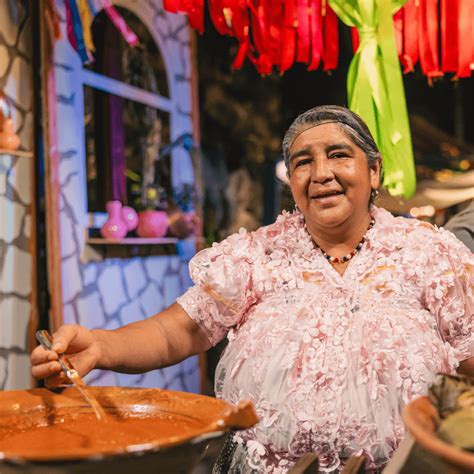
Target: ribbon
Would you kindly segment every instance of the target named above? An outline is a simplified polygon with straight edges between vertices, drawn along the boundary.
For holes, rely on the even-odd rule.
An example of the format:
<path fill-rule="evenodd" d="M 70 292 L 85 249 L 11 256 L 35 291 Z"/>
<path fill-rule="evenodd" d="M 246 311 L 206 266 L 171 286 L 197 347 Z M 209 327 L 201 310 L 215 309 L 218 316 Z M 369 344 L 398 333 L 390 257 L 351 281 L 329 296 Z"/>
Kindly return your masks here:
<path fill-rule="evenodd" d="M 95 51 L 95 49 L 92 38 L 91 31 L 92 18 L 88 0 L 79 0 L 79 12 L 81 20 L 83 33 L 84 42 L 87 49 L 89 53 Z"/>
<path fill-rule="evenodd" d="M 296 51 L 296 43 L 297 9 L 296 0 L 284 0 L 283 27 L 281 44 L 280 73 L 283 73 L 289 69 L 294 63 Z"/>
<path fill-rule="evenodd" d="M 403 5 L 404 0 L 328 0 L 331 6 L 341 20 L 349 26 L 355 26 L 359 29 L 360 45 L 350 65 L 347 80 L 349 107 L 364 119 L 372 133 L 383 157 L 384 185 L 392 195 L 402 195 L 406 198 L 412 196 L 415 190 L 416 180 L 412 146 L 401 71 L 396 49 L 392 13 Z"/>
<path fill-rule="evenodd" d="M 323 12 L 324 38 L 324 46 L 322 56 L 324 64 L 324 71 L 332 70 L 336 68 L 338 63 L 338 55 L 339 51 L 338 38 L 338 17 L 332 8 L 328 4 L 324 10 L 324 7 L 326 0 L 323 0 Z"/>
<path fill-rule="evenodd" d="M 233 35 L 232 29 L 226 21 L 224 13 L 224 8 L 222 0 L 214 0 L 208 2 L 208 6 L 211 18 L 212 21 L 216 29 L 220 34 L 225 35 L 229 35 L 229 36 Z"/>
<path fill-rule="evenodd" d="M 46 23 L 47 23 L 50 40 L 51 45 L 53 45 L 55 40 L 59 40 L 61 38 L 60 19 L 59 13 L 57 11 L 55 5 L 54 0 L 46 0 L 45 5 L 45 11 L 44 11 Z"/>
<path fill-rule="evenodd" d="M 439 68 L 438 49 L 438 0 L 418 0 L 418 39 L 420 65 L 423 72 L 429 79 L 443 75 Z"/>
<path fill-rule="evenodd" d="M 403 33 L 403 40 L 404 48 L 403 52 L 402 63 L 404 66 L 404 73 L 410 72 L 414 70 L 414 67 L 418 61 L 419 56 L 418 51 L 418 17 L 416 0 L 408 0 L 403 9 L 403 22 L 404 26 Z"/>
<path fill-rule="evenodd" d="M 445 72 L 454 72 L 457 70 L 458 58 L 458 13 L 459 8 L 458 4 L 458 0 L 441 0 L 441 56 L 442 70 Z"/>
<path fill-rule="evenodd" d="M 456 77 L 460 78 L 469 77 L 471 74 L 471 63 L 473 69 L 474 67 L 473 61 L 474 57 L 474 4 L 473 0 L 459 0 L 458 8 L 458 61 L 456 73 Z"/>
<path fill-rule="evenodd" d="M 297 62 L 308 63 L 310 60 L 310 24 L 309 22 L 310 18 L 308 14 L 310 5 L 309 0 L 297 0 L 298 4 L 298 11 L 297 15 L 298 19 L 297 38 L 297 51 L 296 60 Z"/>
<path fill-rule="evenodd" d="M 65 0 L 64 4 L 66 15 L 66 23 L 67 35 L 69 42 L 73 48 L 77 53 L 78 50 L 77 41 L 74 32 L 74 27 L 72 19 L 72 15 L 68 0 Z"/>
<path fill-rule="evenodd" d="M 322 9 L 321 0 L 312 0 L 311 17 L 310 32 L 311 30 L 311 61 L 309 65 L 308 70 L 316 70 L 319 66 L 323 52 L 323 24 Z"/>
<path fill-rule="evenodd" d="M 138 38 L 134 32 L 128 27 L 123 18 L 120 14 L 112 5 L 111 0 L 102 0 L 104 9 L 107 15 L 114 25 L 122 35 L 125 40 L 131 48 L 137 46 L 139 42 Z"/>
<path fill-rule="evenodd" d="M 84 42 L 82 25 L 80 15 L 75 0 L 66 0 L 65 3 L 66 7 L 67 21 L 68 37 L 71 43 L 78 53 L 80 57 L 83 64 L 90 62 L 91 59 L 89 55 Z"/>
<path fill-rule="evenodd" d="M 181 2 L 180 0 L 163 0 L 163 5 L 164 9 L 172 13 L 178 13 L 179 11 L 180 6 Z"/>

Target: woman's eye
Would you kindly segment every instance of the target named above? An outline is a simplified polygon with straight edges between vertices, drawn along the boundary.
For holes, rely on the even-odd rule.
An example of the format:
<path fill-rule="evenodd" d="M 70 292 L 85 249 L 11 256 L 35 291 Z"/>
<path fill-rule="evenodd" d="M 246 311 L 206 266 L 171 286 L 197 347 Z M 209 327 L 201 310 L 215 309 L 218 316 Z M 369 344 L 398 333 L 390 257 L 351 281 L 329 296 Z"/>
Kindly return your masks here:
<path fill-rule="evenodd" d="M 302 159 L 298 161 L 295 165 L 295 167 L 297 167 L 307 164 L 312 160 L 308 158 L 304 159 Z"/>
<path fill-rule="evenodd" d="M 339 152 L 337 153 L 332 154 L 328 157 L 331 159 L 336 158 L 343 158 L 348 156 L 347 153 L 343 152 Z"/>

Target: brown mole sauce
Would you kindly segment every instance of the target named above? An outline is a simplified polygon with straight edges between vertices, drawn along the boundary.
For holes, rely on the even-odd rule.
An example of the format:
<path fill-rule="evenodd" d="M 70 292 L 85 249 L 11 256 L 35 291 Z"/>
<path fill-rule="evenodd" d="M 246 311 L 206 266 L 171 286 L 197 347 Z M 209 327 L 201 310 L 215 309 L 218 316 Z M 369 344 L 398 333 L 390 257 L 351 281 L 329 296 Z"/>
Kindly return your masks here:
<path fill-rule="evenodd" d="M 130 447 L 134 445 L 145 445 L 149 443 L 164 445 L 173 443 L 173 438 L 180 439 L 186 438 L 202 432 L 203 424 L 197 420 L 181 415 L 166 413 L 140 416 L 135 415 L 131 416 L 109 412 L 107 417 L 103 420 L 99 421 L 93 413 L 81 413 L 77 415 L 67 414 L 63 416 L 55 416 L 52 422 L 43 421 L 43 426 L 25 426 L 25 423 L 12 423 L 9 427 L 0 429 L 0 451 L 7 457 L 13 456 L 34 459 L 46 459 L 103 454 L 138 450 Z"/>

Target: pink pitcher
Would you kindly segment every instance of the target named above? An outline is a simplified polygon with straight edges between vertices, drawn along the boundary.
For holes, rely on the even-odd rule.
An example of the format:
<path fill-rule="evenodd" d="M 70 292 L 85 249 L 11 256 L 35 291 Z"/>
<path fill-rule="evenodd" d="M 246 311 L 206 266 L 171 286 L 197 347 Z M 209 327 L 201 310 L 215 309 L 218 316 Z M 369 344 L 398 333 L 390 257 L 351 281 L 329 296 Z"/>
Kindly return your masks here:
<path fill-rule="evenodd" d="M 132 208 L 128 206 L 124 206 L 121 211 L 121 215 L 123 220 L 124 220 L 127 225 L 128 231 L 132 231 L 135 230 L 138 224 L 138 215 L 136 211 Z"/>
<path fill-rule="evenodd" d="M 123 239 L 126 235 L 128 231 L 127 224 L 123 219 L 121 214 L 122 210 L 122 206 L 121 201 L 108 201 L 106 205 L 106 209 L 108 214 L 108 219 L 102 227 L 100 231 L 103 238 L 110 240 L 114 240 L 118 241 Z"/>

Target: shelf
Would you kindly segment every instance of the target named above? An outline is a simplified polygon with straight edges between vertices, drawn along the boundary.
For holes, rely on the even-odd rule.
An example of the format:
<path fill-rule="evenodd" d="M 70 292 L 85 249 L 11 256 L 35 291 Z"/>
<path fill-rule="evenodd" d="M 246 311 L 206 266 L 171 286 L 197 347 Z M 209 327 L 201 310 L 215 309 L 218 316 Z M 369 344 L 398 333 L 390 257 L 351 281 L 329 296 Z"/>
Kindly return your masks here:
<path fill-rule="evenodd" d="M 129 238 L 125 238 L 118 241 L 105 239 L 101 238 L 88 238 L 86 241 L 87 244 L 92 245 L 156 245 L 177 244 L 178 239 L 173 237 L 153 238 L 145 238 L 131 237 Z"/>
<path fill-rule="evenodd" d="M 86 238 L 86 243 L 104 258 L 132 258 L 137 257 L 160 256 L 181 255 L 183 242 L 174 237 L 151 238 L 129 237 L 123 239 L 119 241 L 105 239 L 98 237 L 92 237 L 90 236 Z"/>
<path fill-rule="evenodd" d="M 31 158 L 34 157 L 33 152 L 29 151 L 15 150 L 11 150 L 1 149 L 0 147 L 0 155 L 9 155 L 14 156 Z"/>

